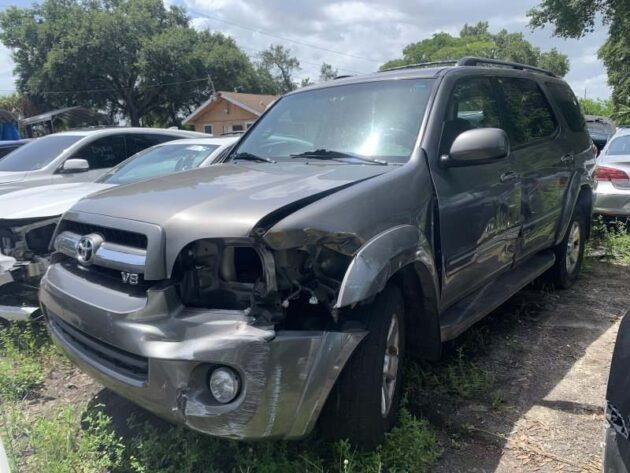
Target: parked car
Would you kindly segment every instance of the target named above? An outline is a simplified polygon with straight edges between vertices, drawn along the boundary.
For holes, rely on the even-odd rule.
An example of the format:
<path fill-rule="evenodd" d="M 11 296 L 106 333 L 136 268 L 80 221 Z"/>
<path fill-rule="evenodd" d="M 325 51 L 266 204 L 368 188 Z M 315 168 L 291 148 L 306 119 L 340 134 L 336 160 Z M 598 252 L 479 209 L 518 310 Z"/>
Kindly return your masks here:
<path fill-rule="evenodd" d="M 14 140 L 0 141 L 0 160 L 5 156 L 11 152 L 17 149 L 31 140 L 29 139 L 25 139 L 23 140 Z"/>
<path fill-rule="evenodd" d="M 604 462 L 603 469 L 604 473 L 628 473 L 630 469 L 630 378 L 628 374 L 628 364 L 630 360 L 630 317 L 625 316 L 621 321 L 613 353 L 606 396 L 605 428 L 604 443 Z"/>
<path fill-rule="evenodd" d="M 616 132 L 615 125 L 609 118 L 605 117 L 590 115 L 586 115 L 585 117 L 588 130 L 593 141 L 599 152 L 604 148 L 607 142 Z"/>
<path fill-rule="evenodd" d="M 71 131 L 48 135 L 32 141 L 16 150 L 0 161 L 0 194 L 26 188 L 57 183 L 69 183 L 94 181 L 108 170 L 132 155 L 144 149 L 157 144 L 175 139 L 200 137 L 204 134 L 180 130 L 141 128 L 106 128 L 100 129 Z"/>
<path fill-rule="evenodd" d="M 0 286 L 17 283 L 29 287 L 36 286 L 49 264 L 51 236 L 62 214 L 83 197 L 111 187 L 205 166 L 218 162 L 229 148 L 237 141 L 236 137 L 183 139 L 166 142 L 140 152 L 117 166 L 95 182 L 56 184 L 12 192 L 0 196 Z M 13 305 L 0 305 L 0 318 L 7 320 L 21 320 L 29 317 L 39 309 L 35 306 Z"/>
<path fill-rule="evenodd" d="M 301 438 L 319 422 L 322 434 L 370 447 L 381 441 L 396 419 L 401 393 L 401 377 L 406 355 L 439 358 L 443 342 L 456 337 L 543 273 L 558 287 L 569 288 L 578 275 L 591 222 L 593 149 L 583 115 L 569 85 L 549 72 L 523 65 L 467 57 L 451 67 L 413 67 L 336 80 L 294 91 L 277 100 L 243 136 L 222 165 L 115 188 L 84 198 L 65 214 L 55 232 L 56 258 L 41 282 L 40 299 L 53 339 L 78 366 L 106 386 L 164 418 L 212 435 L 238 439 Z"/>
<path fill-rule="evenodd" d="M 598 158 L 594 174 L 595 183 L 595 213 L 613 217 L 630 217 L 630 129 L 622 128 L 613 136 Z"/>

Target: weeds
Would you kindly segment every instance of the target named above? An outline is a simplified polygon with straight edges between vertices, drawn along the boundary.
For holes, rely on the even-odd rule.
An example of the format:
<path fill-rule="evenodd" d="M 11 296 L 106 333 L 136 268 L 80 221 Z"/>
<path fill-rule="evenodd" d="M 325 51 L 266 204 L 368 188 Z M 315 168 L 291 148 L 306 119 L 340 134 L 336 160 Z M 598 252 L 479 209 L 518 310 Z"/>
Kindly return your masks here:
<path fill-rule="evenodd" d="M 629 225 L 627 221 L 616 220 L 607 222 L 600 216 L 593 220 L 592 236 L 588 248 L 588 254 L 594 256 L 602 256 L 613 260 L 622 264 L 630 264 L 630 238 Z"/>
<path fill-rule="evenodd" d="M 17 400 L 23 398 L 32 393 L 43 382 L 45 375 L 44 364 L 55 353 L 52 345 L 42 325 L 30 323 L 12 323 L 0 329 L 0 400 Z"/>

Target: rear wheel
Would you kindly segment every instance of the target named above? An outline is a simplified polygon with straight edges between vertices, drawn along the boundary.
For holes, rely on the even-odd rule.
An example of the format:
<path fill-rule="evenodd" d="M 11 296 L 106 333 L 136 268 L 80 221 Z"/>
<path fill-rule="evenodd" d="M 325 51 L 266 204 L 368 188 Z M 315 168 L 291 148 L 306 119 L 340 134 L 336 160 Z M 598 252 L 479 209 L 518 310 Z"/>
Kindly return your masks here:
<path fill-rule="evenodd" d="M 554 249 L 556 256 L 556 261 L 549 274 L 551 283 L 556 287 L 566 289 L 570 287 L 576 280 L 581 268 L 585 248 L 586 238 L 586 218 L 578 207 L 576 209 L 565 236 L 561 243 L 557 245 Z"/>
<path fill-rule="evenodd" d="M 343 370 L 329 397 L 320 421 L 320 426 L 324 435 L 330 439 L 348 439 L 354 445 L 365 448 L 371 448 L 384 441 L 384 435 L 395 423 L 400 403 L 402 370 L 405 337 L 404 324 L 404 306 L 402 296 L 398 286 L 389 286 L 377 296 L 373 303 L 357 308 L 350 314 L 353 319 L 364 323 L 369 332 L 357 348 Z"/>

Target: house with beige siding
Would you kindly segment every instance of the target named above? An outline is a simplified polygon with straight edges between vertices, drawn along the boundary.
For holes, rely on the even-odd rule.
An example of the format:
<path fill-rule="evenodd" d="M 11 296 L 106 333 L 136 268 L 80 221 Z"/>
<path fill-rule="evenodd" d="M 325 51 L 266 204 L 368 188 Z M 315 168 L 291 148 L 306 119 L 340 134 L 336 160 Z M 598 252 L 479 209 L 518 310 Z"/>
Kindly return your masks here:
<path fill-rule="evenodd" d="M 194 126 L 195 131 L 207 133 L 211 135 L 218 136 L 229 133 L 242 132 L 248 129 L 278 96 L 219 91 L 214 94 L 204 103 L 183 120 L 183 124 Z"/>

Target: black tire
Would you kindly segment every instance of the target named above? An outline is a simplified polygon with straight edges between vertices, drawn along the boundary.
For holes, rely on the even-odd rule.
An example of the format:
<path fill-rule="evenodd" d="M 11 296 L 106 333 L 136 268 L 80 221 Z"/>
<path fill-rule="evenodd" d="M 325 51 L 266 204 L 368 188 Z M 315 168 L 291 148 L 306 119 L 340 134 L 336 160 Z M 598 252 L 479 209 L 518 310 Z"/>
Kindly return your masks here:
<path fill-rule="evenodd" d="M 556 258 L 554 265 L 548 273 L 549 281 L 554 287 L 562 289 L 567 289 L 572 286 L 577 278 L 581 268 L 585 249 L 586 239 L 587 218 L 578 206 L 575 211 L 564 238 L 561 243 L 554 247 Z M 576 245 L 576 225 L 579 238 L 579 246 L 576 252 L 572 250 Z M 574 257 L 570 257 L 573 253 Z"/>
<path fill-rule="evenodd" d="M 386 432 L 392 428 L 396 421 L 400 403 L 403 361 L 405 345 L 404 304 L 400 289 L 392 285 L 381 292 L 371 304 L 360 306 L 349 314 L 353 320 L 364 322 L 369 332 L 356 349 L 344 368 L 329 396 L 320 420 L 320 428 L 323 435 L 330 440 L 348 439 L 354 446 L 361 448 L 373 448 L 384 440 Z M 393 392 L 384 416 L 382 412 L 382 396 L 384 381 L 385 351 L 388 345 L 388 335 L 394 316 L 397 320 L 398 336 L 398 350 L 396 375 L 390 392 Z"/>

